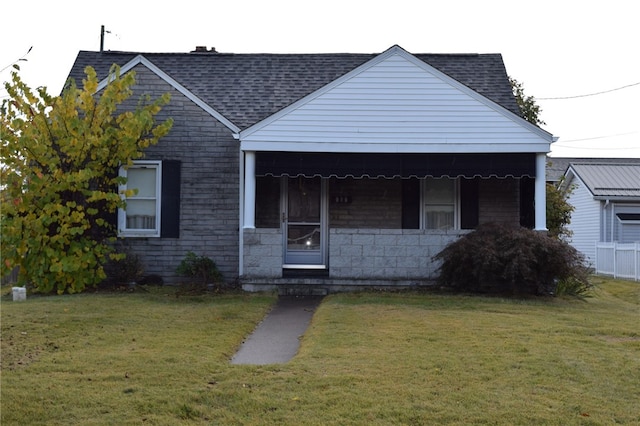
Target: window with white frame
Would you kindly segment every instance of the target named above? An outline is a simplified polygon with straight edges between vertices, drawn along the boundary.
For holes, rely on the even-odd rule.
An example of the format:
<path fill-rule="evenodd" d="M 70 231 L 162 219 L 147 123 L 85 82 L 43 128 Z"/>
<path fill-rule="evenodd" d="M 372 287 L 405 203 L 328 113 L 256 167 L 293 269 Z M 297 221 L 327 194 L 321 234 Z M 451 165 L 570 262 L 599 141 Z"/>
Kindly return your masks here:
<path fill-rule="evenodd" d="M 444 230 L 457 228 L 457 215 L 456 211 L 457 187 L 455 179 L 443 178 L 426 178 L 423 183 L 423 229 Z"/>
<path fill-rule="evenodd" d="M 126 201 L 126 208 L 118 211 L 118 228 L 120 236 L 135 236 L 160 237 L 160 227 L 162 167 L 162 161 L 145 161 L 135 161 L 133 165 L 120 168 L 120 176 L 126 177 L 126 183 L 120 186 L 120 194 Z"/>

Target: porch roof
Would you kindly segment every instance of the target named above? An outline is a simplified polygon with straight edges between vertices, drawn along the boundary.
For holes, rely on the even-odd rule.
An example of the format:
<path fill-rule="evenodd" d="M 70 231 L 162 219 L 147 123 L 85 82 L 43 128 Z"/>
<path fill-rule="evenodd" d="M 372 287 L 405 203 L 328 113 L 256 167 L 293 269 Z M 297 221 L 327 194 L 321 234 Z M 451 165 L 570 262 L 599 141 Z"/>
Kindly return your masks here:
<path fill-rule="evenodd" d="M 455 178 L 459 177 L 470 178 L 479 177 L 483 178 L 496 177 L 500 178 L 513 177 L 536 177 L 536 155 L 528 153 L 492 154 L 414 154 L 335 153 L 280 152 L 256 152 L 256 176 L 294 177 L 301 176 L 307 177 L 368 178 L 409 178 L 414 177 L 423 178 L 430 177 L 439 178 L 444 177 Z"/>

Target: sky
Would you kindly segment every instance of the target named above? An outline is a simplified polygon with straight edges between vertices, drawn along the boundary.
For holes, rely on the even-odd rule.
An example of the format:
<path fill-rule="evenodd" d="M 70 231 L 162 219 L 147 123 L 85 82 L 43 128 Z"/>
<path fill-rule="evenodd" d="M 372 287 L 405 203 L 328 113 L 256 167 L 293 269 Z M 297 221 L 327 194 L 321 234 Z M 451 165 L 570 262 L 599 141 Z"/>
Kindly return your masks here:
<path fill-rule="evenodd" d="M 59 94 L 79 50 L 99 50 L 101 25 L 106 27 L 104 50 L 147 52 L 189 52 L 197 46 L 215 47 L 220 53 L 380 53 L 397 44 L 411 53 L 501 53 L 509 75 L 522 83 L 526 94 L 534 97 L 542 112 L 543 128 L 559 138 L 551 147 L 551 157 L 607 157 L 640 158 L 640 8 L 636 0 L 539 0 L 531 1 L 507 0 L 318 0 L 182 0 L 178 3 L 141 0 L 94 2 L 71 0 L 24 0 L 20 2 L 5 2 L 0 13 L 0 81 L 10 79 L 11 64 L 19 60 L 21 78 L 31 87 L 46 86 L 51 94 Z M 7 92 L 1 87 L 0 99 L 6 98 Z"/>

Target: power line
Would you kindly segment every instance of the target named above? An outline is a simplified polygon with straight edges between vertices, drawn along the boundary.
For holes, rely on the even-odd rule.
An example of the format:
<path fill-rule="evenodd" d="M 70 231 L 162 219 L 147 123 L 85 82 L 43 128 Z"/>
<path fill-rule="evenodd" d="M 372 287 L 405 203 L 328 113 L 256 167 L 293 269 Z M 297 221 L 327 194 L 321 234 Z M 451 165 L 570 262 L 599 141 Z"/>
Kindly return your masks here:
<path fill-rule="evenodd" d="M 575 139 L 563 141 L 560 142 L 562 143 L 575 142 L 593 140 L 609 138 L 621 136 L 625 136 L 634 134 L 638 133 L 637 131 L 633 131 L 633 132 L 622 133 L 609 135 L 599 136 L 587 138 Z"/>
<path fill-rule="evenodd" d="M 612 151 L 633 150 L 637 150 L 637 147 L 609 147 L 611 146 L 603 147 L 579 146 L 571 146 L 555 143 L 551 145 L 551 148 L 573 149 L 586 150 L 593 150 Z"/>
<path fill-rule="evenodd" d="M 593 93 L 580 95 L 560 97 L 535 98 L 538 100 L 560 100 L 580 98 L 594 96 L 608 93 L 624 89 L 635 86 L 640 85 L 640 82 L 636 82 L 631 84 L 612 89 L 607 90 Z"/>
<path fill-rule="evenodd" d="M 635 150 L 639 148 L 637 146 L 621 147 L 613 147 L 609 145 L 600 147 L 590 147 L 582 145 L 580 146 L 575 146 L 567 145 L 567 143 L 588 141 L 602 139 L 607 139 L 620 136 L 625 136 L 635 134 L 639 132 L 635 131 L 625 133 L 602 136 L 569 140 L 553 143 L 552 147 L 568 149 L 572 149 L 605 150 Z"/>
<path fill-rule="evenodd" d="M 27 61 L 26 57 L 30 52 L 32 50 L 33 46 L 31 46 L 25 54 L 16 60 L 7 65 L 1 69 L 0 68 L 0 72 L 2 72 L 21 61 Z"/>

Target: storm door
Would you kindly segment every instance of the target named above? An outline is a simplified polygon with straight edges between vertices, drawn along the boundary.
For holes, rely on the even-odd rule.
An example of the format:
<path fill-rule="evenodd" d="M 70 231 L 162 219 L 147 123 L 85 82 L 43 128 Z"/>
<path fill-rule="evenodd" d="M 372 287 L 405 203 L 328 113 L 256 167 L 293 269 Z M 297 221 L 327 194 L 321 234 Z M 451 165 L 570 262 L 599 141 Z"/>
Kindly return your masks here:
<path fill-rule="evenodd" d="M 326 199 L 324 195 L 326 182 L 319 177 L 312 178 L 297 177 L 284 179 L 282 215 L 282 220 L 284 239 L 284 268 L 326 269 L 327 240 Z"/>

